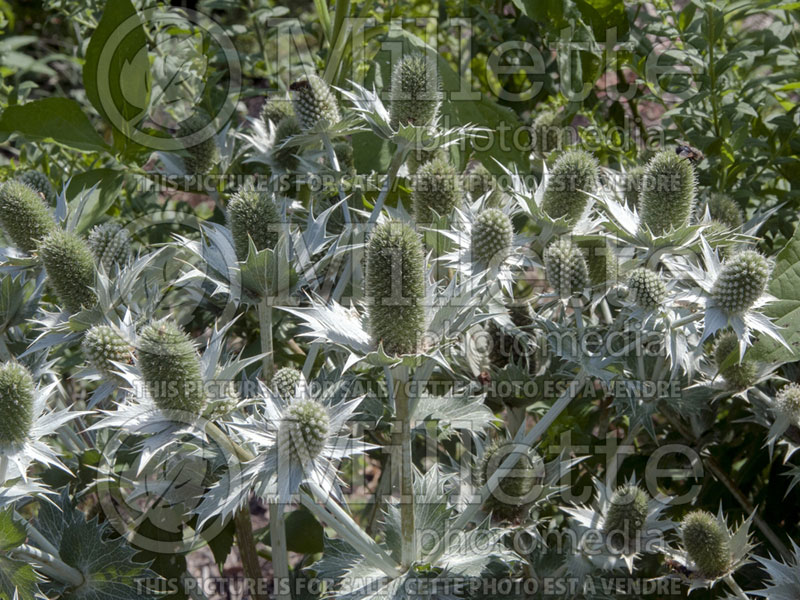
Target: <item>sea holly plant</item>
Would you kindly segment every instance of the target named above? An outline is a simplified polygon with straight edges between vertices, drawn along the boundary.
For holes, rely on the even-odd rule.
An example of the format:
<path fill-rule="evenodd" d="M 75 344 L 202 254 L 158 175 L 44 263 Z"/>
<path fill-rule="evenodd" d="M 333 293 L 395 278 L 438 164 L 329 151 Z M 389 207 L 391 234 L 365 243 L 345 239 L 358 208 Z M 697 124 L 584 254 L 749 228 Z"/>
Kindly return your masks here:
<path fill-rule="evenodd" d="M 231 2 L 188 9 L 112 0 L 101 7 L 67 1 L 19 12 L 0 3 L 0 63 L 0 484 L 0 600 L 211 599 L 208 576 L 257 600 L 427 600 L 594 598 L 699 596 L 711 598 L 797 598 L 800 414 L 799 384 L 800 233 L 796 233 L 796 23 L 788 6 L 745 2 L 629 5 L 617 2 L 465 4 L 457 24 L 450 3 L 317 2 L 292 8 Z M 691 66 L 687 97 L 662 96 L 641 66 L 680 56 Z M 539 78 L 495 41 L 545 57 L 544 86 L 530 95 L 523 87 Z M 633 95 L 617 102 L 612 82 L 625 79 Z M 562 48 L 579 39 L 577 70 Z M 48 33 L 47 44 L 32 42 L 33 23 Z M 606 52 L 613 30 L 625 53 Z M 657 37 L 668 39 L 666 55 L 651 47 Z M 447 17 L 446 28 L 416 17 Z"/>

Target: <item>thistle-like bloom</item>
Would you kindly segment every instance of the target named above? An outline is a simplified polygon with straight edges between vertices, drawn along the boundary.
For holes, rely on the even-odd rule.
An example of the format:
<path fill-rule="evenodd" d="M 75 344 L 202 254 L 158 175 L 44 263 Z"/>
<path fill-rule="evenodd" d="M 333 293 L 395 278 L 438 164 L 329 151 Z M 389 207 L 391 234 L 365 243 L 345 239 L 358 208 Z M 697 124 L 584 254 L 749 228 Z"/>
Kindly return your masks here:
<path fill-rule="evenodd" d="M 659 274 L 647 268 L 637 268 L 629 274 L 627 286 L 632 295 L 632 299 L 637 305 L 646 310 L 653 310 L 659 307 L 664 301 L 666 297 L 666 287 Z"/>
<path fill-rule="evenodd" d="M 577 222 L 586 209 L 589 199 L 589 194 L 595 192 L 598 185 L 598 163 L 594 156 L 582 150 L 576 149 L 565 153 L 557 160 L 547 182 L 542 202 L 542 210 L 552 219 L 566 218 L 571 223 Z"/>
<path fill-rule="evenodd" d="M 251 238 L 257 251 L 273 247 L 279 238 L 279 233 L 276 227 L 280 220 L 279 212 L 272 197 L 267 193 L 250 190 L 241 190 L 229 201 L 227 213 L 228 226 L 231 231 L 237 258 L 241 261 L 246 260 L 249 250 L 249 243 Z"/>
<path fill-rule="evenodd" d="M 563 297 L 568 297 L 585 288 L 588 281 L 588 272 L 585 259 L 579 248 L 566 238 L 561 238 L 551 243 L 544 252 L 544 263 L 547 280 L 557 294 Z"/>
<path fill-rule="evenodd" d="M 688 225 L 695 201 L 696 189 L 696 179 L 692 163 L 671 151 L 662 151 L 649 161 L 641 184 L 640 205 L 643 225 L 647 226 L 653 234 L 660 235 Z"/>
<path fill-rule="evenodd" d="M 330 418 L 327 408 L 315 400 L 308 398 L 304 398 L 290 404 L 285 411 L 285 417 L 280 426 L 278 433 L 279 452 L 293 460 L 304 463 L 312 461 L 318 457 L 326 444 L 330 431 Z"/>
<path fill-rule="evenodd" d="M 474 162 L 472 167 L 464 171 L 463 178 L 463 186 L 472 201 L 474 201 L 487 194 L 491 193 L 486 202 L 489 206 L 500 195 L 492 175 L 486 167 L 481 162 Z"/>
<path fill-rule="evenodd" d="M 0 413 L 2 417 L 0 421 L 0 447 L 22 443 L 29 436 L 34 420 L 34 402 L 35 398 L 34 381 L 29 371 L 23 366 L 13 361 L 0 365 Z"/>
<path fill-rule="evenodd" d="M 302 129 L 311 129 L 324 120 L 329 127 L 339 122 L 341 118 L 337 101 L 333 93 L 326 82 L 317 76 L 312 74 L 306 79 L 294 82 L 290 86 L 294 110 Z"/>
<path fill-rule="evenodd" d="M 767 259 L 756 251 L 748 250 L 734 255 L 723 263 L 721 272 L 714 283 L 712 294 L 718 306 L 730 314 L 739 314 L 745 312 L 752 307 L 765 291 L 770 277 L 771 269 Z"/>
<path fill-rule="evenodd" d="M 713 355 L 715 363 L 720 374 L 731 388 L 738 390 L 743 390 L 753 385 L 758 379 L 758 368 L 753 362 L 745 359 L 739 362 L 739 340 L 734 331 L 721 334 L 714 347 Z M 734 355 L 734 362 L 729 362 Z"/>
<path fill-rule="evenodd" d="M 294 397 L 297 393 L 298 389 L 303 377 L 300 371 L 291 367 L 283 367 L 276 372 L 273 376 L 271 384 L 280 397 L 288 400 Z"/>
<path fill-rule="evenodd" d="M 97 300 L 93 287 L 95 280 L 96 266 L 91 252 L 87 244 L 75 234 L 58 229 L 47 236 L 40 245 L 38 251 L 44 265 L 48 278 L 58 297 L 68 311 L 77 312 L 84 308 L 91 308 Z"/>
<path fill-rule="evenodd" d="M 122 228 L 118 223 L 109 222 L 95 226 L 89 233 L 87 241 L 96 263 L 103 266 L 106 271 L 110 271 L 115 266 L 120 266 L 127 262 L 130 255 L 130 236 L 127 230 Z"/>
<path fill-rule="evenodd" d="M 743 212 L 739 205 L 729 196 L 723 193 L 712 193 L 708 200 L 708 207 L 709 213 L 712 219 L 720 222 L 732 229 L 735 229 L 743 225 L 744 221 Z"/>
<path fill-rule="evenodd" d="M 615 254 L 607 245 L 605 239 L 594 241 L 584 245 L 589 278 L 592 285 L 597 286 L 615 283 L 619 274 L 619 262 Z"/>
<path fill-rule="evenodd" d="M 511 251 L 514 232 L 511 221 L 507 215 L 498 209 L 489 209 L 478 215 L 472 228 L 471 247 L 473 258 L 479 262 L 488 265 L 494 262 L 502 262 Z"/>
<path fill-rule="evenodd" d="M 637 535 L 641 530 L 647 520 L 649 509 L 649 497 L 638 485 L 623 485 L 618 488 L 611 497 L 610 503 L 607 510 L 603 527 L 605 533 L 613 539 L 618 537 L 617 541 L 621 547 L 628 545 L 635 540 Z"/>
<path fill-rule="evenodd" d="M 285 95 L 281 96 L 272 96 L 267 98 L 262 108 L 261 116 L 265 124 L 271 123 L 278 124 L 283 118 L 287 117 L 294 116 L 294 110 L 291 98 Z"/>
<path fill-rule="evenodd" d="M 435 159 L 448 162 L 448 151 L 441 147 L 426 148 L 422 147 L 414 147 L 408 154 L 406 160 L 406 166 L 410 175 L 413 176 L 417 174 L 420 168 L 429 162 Z"/>
<path fill-rule="evenodd" d="M 114 363 L 126 363 L 130 361 L 131 355 L 131 348 L 129 344 L 121 335 L 108 325 L 96 325 L 86 332 L 82 346 L 83 351 L 90 364 L 99 372 L 108 377 L 114 377 L 116 367 Z"/>
<path fill-rule="evenodd" d="M 776 396 L 774 403 L 774 410 L 777 416 L 791 424 L 800 427 L 800 386 L 796 383 L 792 383 L 780 389 Z"/>
<path fill-rule="evenodd" d="M 220 155 L 213 136 L 204 139 L 188 141 L 186 146 L 187 156 L 183 157 L 187 173 L 193 175 L 200 175 L 205 174 L 212 170 Z M 194 137 L 209 124 L 209 118 L 201 114 L 194 114 L 181 124 L 178 133 L 180 137 Z"/>
<path fill-rule="evenodd" d="M 366 277 L 367 297 L 370 303 L 369 318 L 371 333 L 375 344 L 382 344 L 387 355 L 417 353 L 425 328 L 425 301 L 424 256 L 421 241 L 416 232 L 407 225 L 399 222 L 387 222 L 375 228 L 369 242 L 367 252 Z"/>
<path fill-rule="evenodd" d="M 544 156 L 554 150 L 561 148 L 565 140 L 565 133 L 562 123 L 561 115 L 555 110 L 546 109 L 538 113 L 534 119 L 530 127 L 531 143 L 534 150 L 539 156 Z"/>
<path fill-rule="evenodd" d="M 413 190 L 412 194 L 415 220 L 420 224 L 429 224 L 434 222 L 437 214 L 439 217 L 448 216 L 451 212 L 461 201 L 463 194 L 460 177 L 453 165 L 448 162 L 443 156 L 426 162 L 418 171 L 413 181 Z"/>
<path fill-rule="evenodd" d="M 403 125 L 425 126 L 434 123 L 441 101 L 440 82 L 436 72 L 435 63 L 419 53 L 404 58 L 394 67 L 391 78 L 390 95 L 390 123 L 393 128 Z"/>
<path fill-rule="evenodd" d="M 167 414 L 172 411 L 178 411 L 198 415 L 202 413 L 206 400 L 200 359 L 196 349 L 188 335 L 176 324 L 168 319 L 150 323 L 142 329 L 137 344 L 138 364 L 148 391 L 156 406 Z"/>
<path fill-rule="evenodd" d="M 684 548 L 700 574 L 709 579 L 713 579 L 723 576 L 730 568 L 732 561 L 729 532 L 711 513 L 701 510 L 697 510 L 686 515 L 681 524 L 681 536 Z"/>
<path fill-rule="evenodd" d="M 17 248 L 26 252 L 31 252 L 35 250 L 39 241 L 55 228 L 55 220 L 44 200 L 37 191 L 19 180 L 8 180 L 0 188 L 0 223 L 8 236 Z"/>
<path fill-rule="evenodd" d="M 514 467 L 501 477 L 499 484 L 485 502 L 485 508 L 502 519 L 512 519 L 522 516 L 536 496 L 534 486 L 544 473 L 544 465 L 540 457 L 532 451 L 527 454 L 521 456 Z M 497 442 L 486 449 L 480 467 L 480 485 L 485 485 L 508 456 L 515 445 L 509 442 Z"/>
<path fill-rule="evenodd" d="M 30 170 L 17 175 L 16 179 L 31 187 L 42 195 L 48 204 L 55 205 L 57 200 L 57 194 L 53 186 L 45 174 L 38 171 Z"/>
<path fill-rule="evenodd" d="M 270 157 L 270 162 L 287 172 L 293 171 L 298 166 L 298 161 L 295 148 L 285 144 L 290 138 L 301 133 L 302 129 L 296 116 L 292 116 L 285 117 L 279 121 L 274 133 L 274 138 L 271 146 Z"/>

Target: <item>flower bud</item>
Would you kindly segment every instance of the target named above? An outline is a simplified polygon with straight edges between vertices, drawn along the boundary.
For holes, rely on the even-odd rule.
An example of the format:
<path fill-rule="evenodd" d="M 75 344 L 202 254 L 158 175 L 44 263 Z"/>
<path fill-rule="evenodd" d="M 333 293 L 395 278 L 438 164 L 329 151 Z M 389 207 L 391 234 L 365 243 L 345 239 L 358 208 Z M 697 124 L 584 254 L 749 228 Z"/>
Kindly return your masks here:
<path fill-rule="evenodd" d="M 297 393 L 298 384 L 302 381 L 302 373 L 297 369 L 290 367 L 285 367 L 278 370 L 274 375 L 272 379 L 272 385 L 280 397 L 288 400 L 294 398 Z"/>
<path fill-rule="evenodd" d="M 500 195 L 499 191 L 492 175 L 482 163 L 476 162 L 472 168 L 468 168 L 463 175 L 463 186 L 468 194 L 470 199 L 474 201 L 490 192 L 491 193 L 486 201 L 486 205 L 492 205 Z"/>
<path fill-rule="evenodd" d="M 743 213 L 740 207 L 731 197 L 726 194 L 720 193 L 713 193 L 708 200 L 708 207 L 711 218 L 726 225 L 731 229 L 735 229 L 743 225 L 744 221 Z"/>
<path fill-rule="evenodd" d="M 544 256 L 545 273 L 548 282 L 558 295 L 568 297 L 585 288 L 587 284 L 588 276 L 586 261 L 579 248 L 566 238 L 561 238 L 551 243 L 545 251 Z"/>
<path fill-rule="evenodd" d="M 17 175 L 17 180 L 22 182 L 41 194 L 49 205 L 55 205 L 57 201 L 57 194 L 53 186 L 45 174 L 37 171 L 29 170 Z"/>
<path fill-rule="evenodd" d="M 531 500 L 529 496 L 537 480 L 541 466 L 540 460 L 531 453 L 520 456 L 516 464 L 500 479 L 499 484 L 485 502 L 485 509 L 490 511 L 495 515 L 504 519 L 510 519 L 521 516 L 530 504 Z M 514 444 L 507 442 L 497 442 L 486 449 L 480 468 L 480 479 L 481 485 L 485 485 L 502 465 L 505 460 L 511 453 Z"/>
<path fill-rule="evenodd" d="M 435 159 L 441 160 L 447 162 L 449 155 L 446 149 L 437 146 L 434 148 L 416 147 L 410 150 L 406 159 L 406 166 L 408 169 L 409 175 L 413 176 L 417 174 L 420 168 L 429 162 Z"/>
<path fill-rule="evenodd" d="M 265 124 L 272 123 L 276 125 L 285 117 L 294 116 L 294 110 L 291 99 L 287 96 L 272 96 L 267 98 L 262 108 L 261 116 Z"/>
<path fill-rule="evenodd" d="M 302 132 L 298 119 L 294 116 L 287 116 L 279 121 L 275 131 L 274 142 L 271 151 L 271 158 L 282 169 L 287 172 L 294 171 L 298 164 L 298 160 L 296 156 L 298 148 L 291 146 L 282 146 L 286 141 L 292 137 Z"/>
<path fill-rule="evenodd" d="M 770 277 L 771 269 L 767 260 L 757 252 L 751 250 L 747 250 L 734 255 L 723 263 L 721 272 L 714 283 L 711 294 L 722 309 L 731 314 L 736 314 L 745 312 L 752 307 L 765 291 Z"/>
<path fill-rule="evenodd" d="M 240 190 L 230 201 L 227 208 L 228 225 L 231 231 L 237 257 L 241 262 L 247 259 L 249 248 L 249 239 L 253 240 L 256 250 L 262 250 L 274 247 L 279 236 L 276 228 L 280 221 L 280 216 L 273 200 L 268 193 L 251 190 Z"/>
<path fill-rule="evenodd" d="M 745 389 L 749 387 L 755 383 L 757 375 L 757 369 L 755 364 L 750 361 L 746 360 L 739 362 L 739 337 L 733 332 L 726 332 L 721 335 L 714 347 L 714 359 L 719 372 L 731 388 L 738 390 Z M 735 362 L 725 367 L 723 366 L 727 359 L 735 353 Z"/>
<path fill-rule="evenodd" d="M 616 282 L 619 271 L 619 263 L 614 253 L 607 245 L 605 240 L 593 240 L 584 246 L 590 283 L 595 286 L 600 286 L 606 284 L 612 284 Z"/>
<path fill-rule="evenodd" d="M 662 151 L 652 158 L 647 165 L 641 185 L 639 205 L 641 209 L 642 224 L 648 227 L 653 234 L 660 235 L 687 225 L 694 206 L 696 190 L 696 178 L 691 162 L 671 151 Z"/>
<path fill-rule="evenodd" d="M 91 308 L 96 302 L 96 296 L 93 290 L 96 267 L 92 254 L 87 244 L 75 234 L 58 229 L 48 235 L 41 243 L 38 250 L 47 274 L 48 279 L 60 301 L 69 312 L 77 312 L 84 308 Z"/>
<path fill-rule="evenodd" d="M 82 346 L 83 351 L 89 363 L 98 371 L 108 377 L 113 377 L 117 367 L 112 363 L 128 363 L 131 357 L 131 348 L 128 342 L 124 339 L 113 329 L 106 325 L 96 325 L 86 332 Z"/>
<path fill-rule="evenodd" d="M 346 173 L 354 173 L 355 171 L 354 149 L 351 142 L 346 140 L 334 143 L 333 146 L 334 152 L 341 172 Z"/>
<path fill-rule="evenodd" d="M 702 510 L 698 510 L 685 515 L 681 525 L 681 534 L 684 547 L 690 558 L 695 564 L 700 574 L 707 578 L 716 578 L 725 574 L 729 568 L 732 560 L 729 535 L 725 529 L 711 513 Z"/>
<path fill-rule="evenodd" d="M 403 58 L 393 69 L 390 88 L 390 125 L 395 128 L 401 125 L 425 126 L 431 124 L 435 120 L 441 100 L 440 85 L 434 63 L 421 54 L 416 54 Z"/>
<path fill-rule="evenodd" d="M 336 98 L 325 81 L 315 75 L 311 75 L 306 79 L 291 84 L 292 98 L 295 113 L 302 128 L 311 129 L 324 119 L 328 126 L 336 125 L 341 119 Z"/>
<path fill-rule="evenodd" d="M 424 304 L 425 290 L 424 257 L 421 241 L 416 232 L 407 225 L 399 222 L 387 222 L 376 227 L 369 241 L 367 252 L 366 275 L 367 296 L 370 302 L 369 319 L 372 336 L 376 344 L 382 343 L 385 352 L 391 355 L 416 353 L 425 330 L 425 311 Z"/>
<path fill-rule="evenodd" d="M 590 154 L 582 150 L 570 150 L 562 155 L 555 163 L 549 177 L 545 190 L 542 202 L 542 209 L 551 219 L 558 219 L 564 217 L 573 224 L 581 217 L 587 206 L 589 199 L 589 193 L 595 193 L 598 186 L 598 164 L 596 159 Z"/>
<path fill-rule="evenodd" d="M 127 262 L 130 254 L 130 237 L 128 231 L 112 221 L 93 227 L 88 236 L 88 245 L 96 263 L 103 266 L 106 271 L 110 271 L 115 266 L 121 266 Z"/>
<path fill-rule="evenodd" d="M 535 350 L 532 337 L 528 332 L 513 332 L 499 324 L 494 318 L 487 322 L 486 328 L 491 346 L 489 350 L 489 361 L 492 366 L 501 369 L 511 362 L 518 364 L 528 363 L 528 367 L 535 367 L 533 354 Z M 532 305 L 527 304 L 518 304 L 508 307 L 509 315 L 514 326 L 518 328 L 528 328 L 534 323 L 534 315 Z"/>
<path fill-rule="evenodd" d="M 561 115 L 556 111 L 547 109 L 538 113 L 530 126 L 531 142 L 534 151 L 540 156 L 545 156 L 554 150 L 561 149 L 564 145 L 566 141 L 565 129 L 562 126 L 562 120 Z"/>
<path fill-rule="evenodd" d="M 29 435 L 35 419 L 34 410 L 35 398 L 33 378 L 28 370 L 23 366 L 15 362 L 8 362 L 0 366 L 0 421 L 0 448 L 7 445 L 23 443 Z"/>
<path fill-rule="evenodd" d="M 666 297 L 667 290 L 659 274 L 647 268 L 637 268 L 630 273 L 628 279 L 628 287 L 636 304 L 647 310 L 652 310 L 660 307 Z"/>
<path fill-rule="evenodd" d="M 640 532 L 646 520 L 648 512 L 648 496 L 642 489 L 635 485 L 622 485 L 613 494 L 605 518 L 603 531 L 613 539 L 622 540 L 628 544 L 636 538 L 636 534 Z"/>
<path fill-rule="evenodd" d="M 499 263 L 505 260 L 511 251 L 513 238 L 513 226 L 508 216 L 499 209 L 489 209 L 480 213 L 473 225 L 471 236 L 471 250 L 473 259 L 484 265 L 488 265 L 494 262 Z"/>
<path fill-rule="evenodd" d="M 796 426 L 800 427 L 800 386 L 796 383 L 791 383 L 780 389 L 775 399 L 775 410 L 790 422 Z"/>
<path fill-rule="evenodd" d="M 55 221 L 47 205 L 38 192 L 24 183 L 14 180 L 8 180 L 0 188 L 0 222 L 7 235 L 17 248 L 26 252 L 31 252 L 35 250 L 39 241 L 55 228 Z"/>
<path fill-rule="evenodd" d="M 435 215 L 441 216 L 449 216 L 452 211 L 460 202 L 463 195 L 460 178 L 454 167 L 445 158 L 436 158 L 421 166 L 414 178 L 412 196 L 414 207 L 415 219 L 418 224 L 429 224 L 434 222 Z"/>
<path fill-rule="evenodd" d="M 330 419 L 327 409 L 317 401 L 311 399 L 297 400 L 289 405 L 278 432 L 279 451 L 281 457 L 289 457 L 304 464 L 314 460 L 318 457 L 327 442 L 330 431 Z"/>
<path fill-rule="evenodd" d="M 211 136 L 198 141 L 194 139 L 186 142 L 187 156 L 183 157 L 187 175 L 204 175 L 212 170 L 219 158 L 218 150 L 214 138 Z M 196 134 L 205 128 L 211 122 L 207 116 L 200 114 L 194 114 L 181 124 L 178 133 L 179 137 L 187 137 Z"/>
<path fill-rule="evenodd" d="M 202 413 L 206 400 L 200 358 L 189 336 L 176 324 L 167 319 L 148 323 L 141 331 L 137 346 L 138 363 L 148 390 L 156 405 L 164 412 L 179 411 L 197 415 Z"/>

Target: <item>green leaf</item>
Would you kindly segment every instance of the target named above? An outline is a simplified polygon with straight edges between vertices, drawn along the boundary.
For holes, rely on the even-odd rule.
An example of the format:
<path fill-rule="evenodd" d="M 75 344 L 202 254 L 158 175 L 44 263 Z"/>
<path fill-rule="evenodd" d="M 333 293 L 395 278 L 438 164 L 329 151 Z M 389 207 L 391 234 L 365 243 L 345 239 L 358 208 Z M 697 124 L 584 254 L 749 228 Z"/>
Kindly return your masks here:
<path fill-rule="evenodd" d="M 12 600 L 16 597 L 20 600 L 34 600 L 38 594 L 37 576 L 32 567 L 24 562 L 12 560 L 6 557 L 0 556 L 0 600 Z"/>
<path fill-rule="evenodd" d="M 13 510 L 11 509 L 0 512 L 0 552 L 10 550 L 23 544 L 27 537 L 27 532 L 25 526 L 21 521 L 14 519 L 13 514 Z"/>
<path fill-rule="evenodd" d="M 76 231 L 80 233 L 85 231 L 100 221 L 102 217 L 114 203 L 117 199 L 123 183 L 123 172 L 107 168 L 101 168 L 81 173 L 73 177 L 70 182 L 66 194 L 68 201 L 74 200 L 82 191 L 87 190 L 97 185 L 97 187 L 86 201 L 76 227 Z"/>
<path fill-rule="evenodd" d="M 791 351 L 772 339 L 762 336 L 749 351 L 748 357 L 757 360 L 772 363 L 791 362 L 800 360 L 800 227 L 797 227 L 793 237 L 777 256 L 776 264 L 768 292 L 779 299 L 765 307 L 764 313 L 775 319 L 775 324 L 782 328 L 781 333 Z"/>
<path fill-rule="evenodd" d="M 290 551 L 303 554 L 315 554 L 323 551 L 324 541 L 323 528 L 314 516 L 306 508 L 300 508 L 293 511 L 286 517 L 285 522 L 287 542 L 287 546 Z"/>
<path fill-rule="evenodd" d="M 107 151 L 109 148 L 95 130 L 77 102 L 66 98 L 47 98 L 22 105 L 13 105 L 5 109 L 0 117 L 0 141 L 4 141 L 12 134 L 16 133 L 31 141 L 52 141 L 58 144 L 80 150 L 93 152 L 100 151 Z"/>

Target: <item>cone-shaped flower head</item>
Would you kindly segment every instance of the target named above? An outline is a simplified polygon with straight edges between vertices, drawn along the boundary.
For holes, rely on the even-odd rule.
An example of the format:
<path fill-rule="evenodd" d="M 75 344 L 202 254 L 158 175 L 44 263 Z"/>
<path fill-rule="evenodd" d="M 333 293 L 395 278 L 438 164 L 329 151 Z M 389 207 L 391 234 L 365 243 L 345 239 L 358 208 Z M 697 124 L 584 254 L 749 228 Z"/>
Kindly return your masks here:
<path fill-rule="evenodd" d="M 560 114 L 554 110 L 547 109 L 538 113 L 530 126 L 531 142 L 533 149 L 538 155 L 543 156 L 554 150 L 559 149 L 563 146 L 566 137 L 564 128 L 562 126 L 562 119 Z"/>
<path fill-rule="evenodd" d="M 502 262 L 511 251 L 513 236 L 513 226 L 508 216 L 499 209 L 489 209 L 479 214 L 473 225 L 471 236 L 471 248 L 473 259 L 487 265 L 493 262 Z"/>
<path fill-rule="evenodd" d="M 341 118 L 337 101 L 327 83 L 316 75 L 311 75 L 306 79 L 295 81 L 290 87 L 294 109 L 296 115 L 302 128 L 307 129 L 313 128 L 318 123 L 323 120 L 327 121 L 328 125 L 333 125 L 339 122 Z"/>
<path fill-rule="evenodd" d="M 366 274 L 367 296 L 370 302 L 369 319 L 372 336 L 376 344 L 382 343 L 385 352 L 389 354 L 411 354 L 417 351 L 425 329 L 425 318 L 424 299 L 425 293 L 424 256 L 420 237 L 408 225 L 398 222 L 387 222 L 376 227 L 369 241 L 367 252 Z"/>
<path fill-rule="evenodd" d="M 95 304 L 96 296 L 92 288 L 95 281 L 96 264 L 88 245 L 77 235 L 58 229 L 47 236 L 41 243 L 38 250 L 47 274 L 49 281 L 64 307 L 71 312 L 78 312 L 82 307 L 89 308 Z"/>
<path fill-rule="evenodd" d="M 796 383 L 792 383 L 780 389 L 775 399 L 775 406 L 777 411 L 789 421 L 795 425 L 800 427 L 800 386 Z"/>
<path fill-rule="evenodd" d="M 30 372 L 23 366 L 15 362 L 8 362 L 0 366 L 0 416 L 0 447 L 24 442 L 28 435 L 34 422 L 34 383 Z"/>
<path fill-rule="evenodd" d="M 492 192 L 488 199 L 487 204 L 491 205 L 495 199 L 500 195 L 492 175 L 486 167 L 481 163 L 475 163 L 474 167 L 464 172 L 463 179 L 463 185 L 470 198 L 474 201 L 488 192 Z"/>
<path fill-rule="evenodd" d="M 447 216 L 460 203 L 462 196 L 461 178 L 454 167 L 444 158 L 436 158 L 426 163 L 418 170 L 413 182 L 413 198 L 415 219 L 418 224 L 428 224 L 434 221 L 434 212 L 440 216 Z"/>
<path fill-rule="evenodd" d="M 532 368 L 534 349 L 531 337 L 525 332 L 510 332 L 493 319 L 488 321 L 486 330 L 490 338 L 489 362 L 492 366 L 501 369 L 512 361 L 517 364 L 522 364 L 526 359 Z M 534 314 L 531 304 L 525 304 L 517 304 L 508 308 L 509 315 L 514 326 L 518 328 L 528 328 L 534 323 Z"/>
<path fill-rule="evenodd" d="M 435 159 L 441 160 L 447 162 L 448 158 L 448 154 L 447 150 L 440 147 L 430 148 L 420 147 L 416 147 L 409 152 L 405 162 L 410 175 L 416 175 L 422 166 Z"/>
<path fill-rule="evenodd" d="M 541 474 L 540 470 L 541 466 L 536 456 L 532 454 L 522 455 L 514 467 L 501 477 L 499 484 L 485 502 L 485 508 L 501 518 L 508 519 L 519 517 L 530 503 L 531 492 Z M 480 468 L 480 482 L 484 486 L 499 468 L 511 452 L 514 444 L 497 442 L 486 449 Z"/>
<path fill-rule="evenodd" d="M 294 109 L 291 99 L 287 96 L 272 96 L 267 99 L 262 108 L 261 116 L 265 124 L 271 122 L 276 125 L 285 117 L 294 116 Z"/>
<path fill-rule="evenodd" d="M 281 398 L 288 399 L 294 398 L 297 392 L 297 388 L 302 378 L 302 373 L 297 369 L 290 367 L 283 367 L 276 372 L 272 379 L 272 384 L 275 389 Z"/>
<path fill-rule="evenodd" d="M 96 325 L 87 331 L 83 340 L 82 349 L 89 363 L 98 371 L 107 376 L 112 376 L 117 367 L 112 363 L 127 363 L 131 357 L 131 348 L 128 342 L 113 329 L 106 325 Z"/>
<path fill-rule="evenodd" d="M 656 309 L 665 301 L 667 291 L 666 287 L 659 274 L 647 268 L 637 268 L 630 273 L 628 277 L 628 287 L 634 302 L 641 307 L 648 310 Z"/>
<path fill-rule="evenodd" d="M 202 175 L 211 171 L 218 159 L 219 153 L 213 136 L 209 136 L 202 139 L 192 139 L 186 142 L 187 156 L 184 157 L 186 172 L 191 175 Z M 178 133 L 180 137 L 184 137 L 196 134 L 205 128 L 209 122 L 209 118 L 202 114 L 194 114 L 181 124 Z"/>
<path fill-rule="evenodd" d="M 754 363 L 745 359 L 740 364 L 739 360 L 739 338 L 734 332 L 730 331 L 721 335 L 714 347 L 714 360 L 719 372 L 728 384 L 734 389 L 744 389 L 754 384 L 757 378 L 757 369 Z M 724 366 L 732 354 L 735 356 L 734 362 Z"/>
<path fill-rule="evenodd" d="M 351 172 L 355 169 L 354 150 L 352 143 L 349 141 L 344 140 L 334 143 L 333 146 L 334 152 L 341 172 L 347 173 Z"/>
<path fill-rule="evenodd" d="M 137 347 L 138 363 L 148 390 L 156 405 L 165 412 L 181 411 L 196 415 L 200 415 L 205 405 L 206 399 L 199 356 L 189 336 L 176 324 L 169 320 L 161 320 L 150 323 L 143 328 L 140 334 Z"/>
<path fill-rule="evenodd" d="M 639 202 L 644 176 L 646 170 L 644 166 L 637 166 L 627 171 L 624 183 L 624 197 L 629 208 L 633 209 L 640 210 Z"/>
<path fill-rule="evenodd" d="M 390 121 L 393 128 L 402 125 L 424 126 L 433 123 L 437 114 L 441 100 L 440 83 L 436 72 L 435 63 L 419 53 L 404 57 L 394 68 L 391 76 L 390 97 Z"/>
<path fill-rule="evenodd" d="M 712 295 L 721 308 L 727 312 L 733 314 L 745 312 L 752 307 L 765 291 L 770 277 L 771 269 L 767 259 L 755 251 L 747 250 L 734 255 L 723 263 L 721 271 L 713 285 Z"/>
<path fill-rule="evenodd" d="M 694 205 L 696 192 L 696 178 L 691 162 L 671 151 L 662 151 L 652 158 L 647 165 L 641 185 L 639 205 L 641 209 L 642 222 L 656 235 L 661 235 L 673 228 L 677 229 L 688 225 Z"/>
<path fill-rule="evenodd" d="M 26 184 L 44 196 L 47 203 L 51 205 L 55 205 L 57 201 L 57 194 L 53 186 L 45 174 L 38 171 L 30 170 L 17 175 L 18 180 Z"/>
<path fill-rule="evenodd" d="M 231 231 L 237 257 L 241 262 L 247 259 L 249 248 L 249 239 L 253 240 L 256 250 L 261 250 L 274 247 L 279 237 L 277 228 L 280 218 L 278 210 L 272 198 L 268 193 L 251 190 L 242 190 L 231 199 L 228 205 L 228 225 Z"/>
<path fill-rule="evenodd" d="M 8 180 L 0 188 L 0 223 L 8 236 L 17 248 L 26 252 L 31 252 L 35 250 L 39 241 L 55 228 L 55 221 L 47 205 L 38 192 L 21 181 L 13 180 Z"/>
<path fill-rule="evenodd" d="M 283 456 L 291 458 L 305 464 L 317 458 L 326 444 L 330 430 L 330 418 L 326 407 L 311 398 L 298 400 L 289 405 L 286 411 L 284 420 L 281 422 L 278 434 L 279 450 Z"/>
<path fill-rule="evenodd" d="M 562 155 L 555 163 L 549 177 L 542 201 L 542 210 L 553 219 L 564 217 L 573 223 L 579 219 L 586 208 L 589 198 L 588 193 L 594 193 L 598 185 L 598 164 L 596 159 L 590 154 L 582 150 L 570 150 Z"/>
<path fill-rule="evenodd" d="M 635 485 L 622 485 L 613 493 L 605 516 L 604 527 L 604 532 L 613 539 L 626 542 L 632 541 L 643 526 L 647 519 L 649 499 L 647 493 Z"/>
<path fill-rule="evenodd" d="M 298 148 L 291 146 L 282 146 L 288 139 L 302 132 L 298 119 L 294 116 L 287 116 L 279 121 L 275 131 L 274 141 L 271 152 L 271 158 L 284 170 L 288 172 L 293 170 L 297 167 L 298 161 L 296 155 Z"/>
<path fill-rule="evenodd" d="M 732 560 L 729 535 L 726 530 L 710 512 L 698 510 L 685 515 L 681 525 L 681 534 L 684 547 L 690 558 L 696 565 L 701 575 L 713 579 L 725 574 L 729 567 Z"/>
<path fill-rule="evenodd" d="M 744 219 L 742 211 L 738 204 L 727 194 L 719 193 L 714 193 L 709 197 L 708 204 L 709 213 L 711 218 L 724 224 L 730 228 L 735 229 L 739 227 L 744 223 Z"/>
<path fill-rule="evenodd" d="M 584 246 L 590 282 L 595 286 L 615 282 L 618 275 L 619 266 L 618 261 L 614 253 L 607 245 L 605 240 L 594 240 Z"/>
<path fill-rule="evenodd" d="M 103 266 L 107 272 L 113 267 L 122 265 L 127 261 L 130 254 L 130 237 L 128 231 L 112 221 L 96 226 L 91 230 L 88 236 L 88 244 L 96 263 Z"/>
<path fill-rule="evenodd" d="M 562 238 L 552 242 L 544 252 L 544 264 L 547 281 L 560 296 L 570 296 L 586 287 L 588 279 L 587 265 L 583 255 L 579 248 L 566 238 Z"/>

